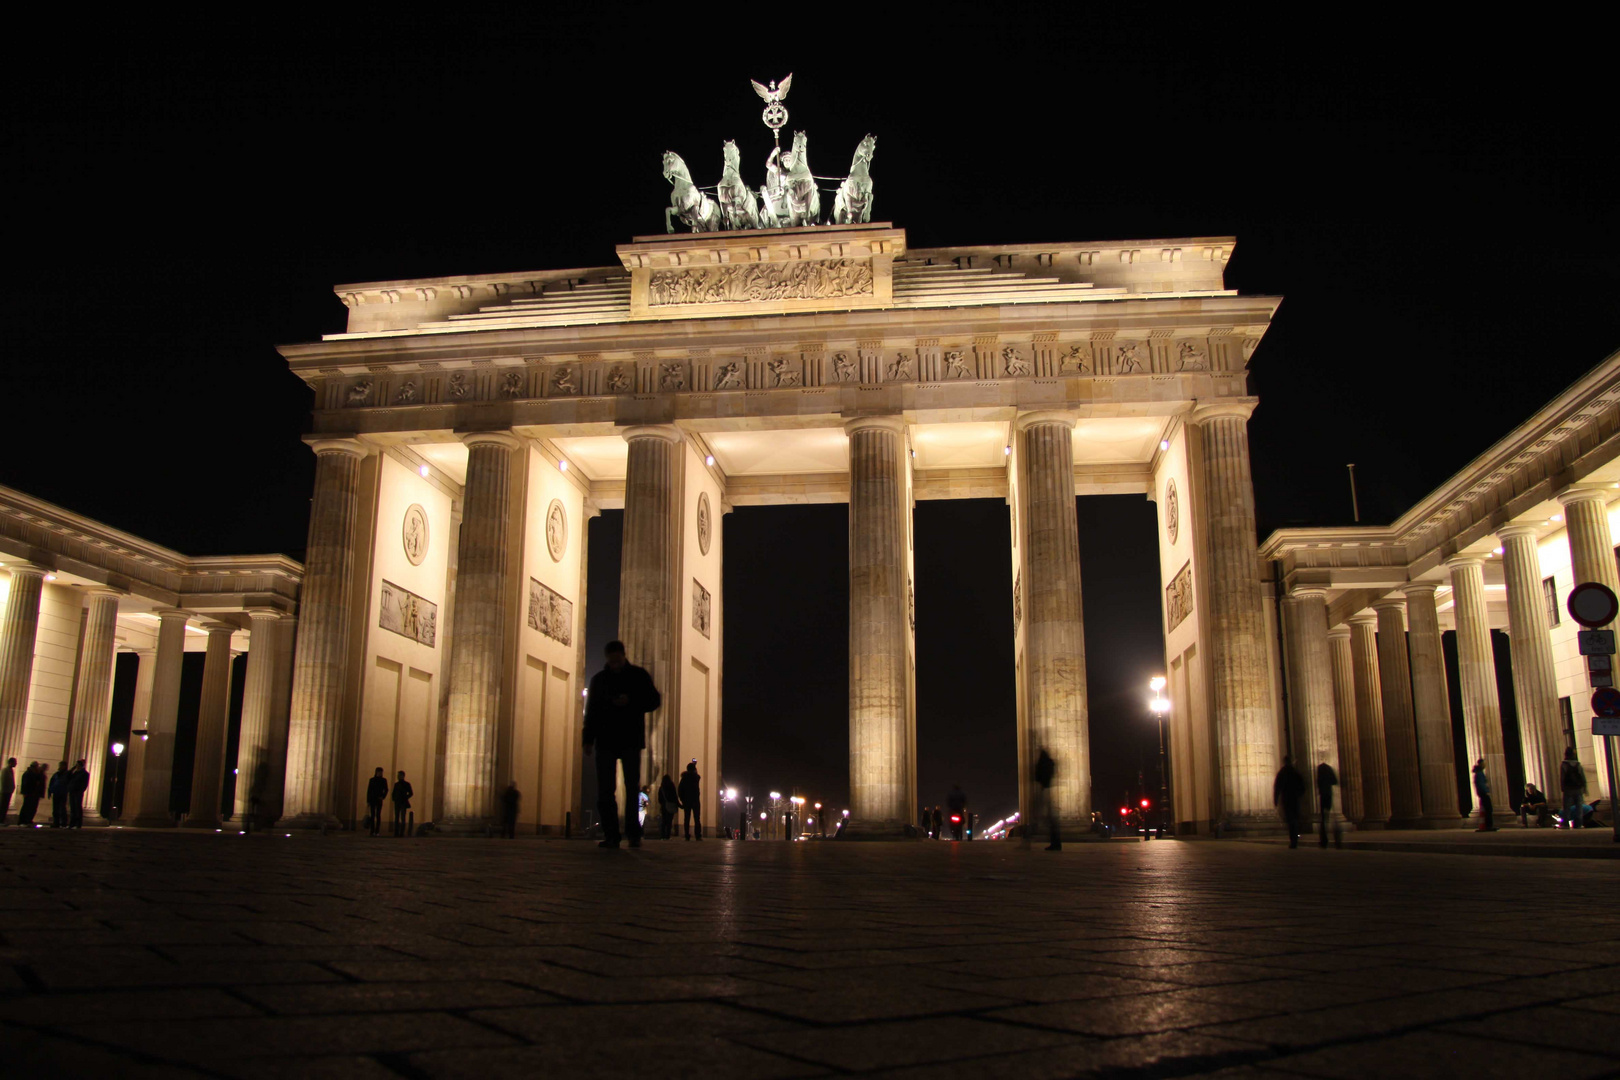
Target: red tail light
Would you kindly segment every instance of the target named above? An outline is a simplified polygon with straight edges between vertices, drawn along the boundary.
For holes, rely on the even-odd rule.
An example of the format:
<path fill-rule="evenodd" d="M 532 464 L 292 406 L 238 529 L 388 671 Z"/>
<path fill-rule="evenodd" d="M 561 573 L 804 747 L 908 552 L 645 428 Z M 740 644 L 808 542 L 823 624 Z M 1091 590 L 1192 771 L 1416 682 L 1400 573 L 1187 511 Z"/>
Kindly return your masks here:
<path fill-rule="evenodd" d="M 958 815 L 953 814 L 950 818 L 951 823 L 956 824 L 961 822 L 962 818 Z"/>

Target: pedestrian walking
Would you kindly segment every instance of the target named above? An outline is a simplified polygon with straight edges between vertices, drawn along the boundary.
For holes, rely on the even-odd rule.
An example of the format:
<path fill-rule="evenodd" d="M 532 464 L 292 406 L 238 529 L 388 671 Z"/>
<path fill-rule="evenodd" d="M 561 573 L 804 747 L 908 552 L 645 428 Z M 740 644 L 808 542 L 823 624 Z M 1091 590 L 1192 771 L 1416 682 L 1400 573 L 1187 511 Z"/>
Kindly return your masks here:
<path fill-rule="evenodd" d="M 79 759 L 68 774 L 69 828 L 82 828 L 83 824 L 84 803 L 90 784 L 90 777 L 84 759 Z"/>
<path fill-rule="evenodd" d="M 381 822 L 383 805 L 389 790 L 389 785 L 386 779 L 384 767 L 378 766 L 368 783 L 366 798 L 368 808 L 369 836 L 379 836 L 381 832 Z"/>
<path fill-rule="evenodd" d="M 17 787 L 17 780 L 15 772 L 17 762 L 14 757 L 7 759 L 4 768 L 0 772 L 0 826 L 6 825 L 12 799 Z"/>
<path fill-rule="evenodd" d="M 1333 804 L 1333 789 L 1339 782 L 1336 772 L 1330 764 L 1325 761 L 1318 764 L 1315 777 L 1319 806 L 1319 846 L 1325 849 L 1328 845 L 1329 821 Z M 1342 842 L 1335 828 L 1335 845 L 1342 847 Z"/>
<path fill-rule="evenodd" d="M 1293 766 L 1290 757 L 1285 756 L 1281 767 L 1274 781 L 1274 806 L 1279 806 L 1287 825 L 1291 848 L 1297 848 L 1300 834 L 1300 802 L 1305 790 L 1305 780 Z"/>
<path fill-rule="evenodd" d="M 599 847 L 619 848 L 621 840 L 616 793 L 616 772 L 622 770 L 627 794 L 640 790 L 640 757 L 645 745 L 645 714 L 661 707 L 662 698 L 649 673 L 628 661 L 622 641 L 610 641 L 605 648 L 605 667 L 592 678 L 588 691 L 583 731 L 584 749 L 594 754 L 598 786 L 598 810 L 605 836 Z M 641 831 L 633 795 L 625 809 L 624 831 L 632 847 L 640 847 Z"/>
<path fill-rule="evenodd" d="M 658 796 L 660 815 L 660 835 L 663 840 L 669 840 L 676 823 L 676 817 L 679 807 L 679 798 L 676 785 L 666 772 L 660 782 Z"/>
<path fill-rule="evenodd" d="M 43 765 L 38 762 L 31 762 L 25 771 L 19 785 L 22 801 L 18 817 L 18 825 L 32 827 L 39 803 L 46 791 L 46 783 Z"/>
<path fill-rule="evenodd" d="M 1494 822 L 1491 786 L 1483 757 L 1477 760 L 1472 769 L 1473 785 L 1481 805 L 1481 823 L 1476 831 L 1497 831 Z"/>
<path fill-rule="evenodd" d="M 1037 803 L 1032 810 L 1032 820 L 1025 825 L 1023 845 L 1026 849 L 1030 847 L 1030 834 L 1040 816 L 1046 817 L 1049 835 L 1049 843 L 1045 851 L 1061 851 L 1061 842 L 1058 819 L 1051 790 L 1057 765 L 1043 745 L 1039 750 L 1034 769 L 1034 777 L 1037 786 L 1035 792 Z"/>
<path fill-rule="evenodd" d="M 47 787 L 47 791 L 51 801 L 52 815 L 51 828 L 66 828 L 68 823 L 68 813 L 67 806 L 69 794 L 67 768 L 67 762 L 61 761 L 55 774 L 50 776 Z"/>
<path fill-rule="evenodd" d="M 521 794 L 514 781 L 509 781 L 508 786 L 502 794 L 502 833 L 505 838 L 515 839 L 515 835 L 521 799 Z"/>
<path fill-rule="evenodd" d="M 942 838 L 943 820 L 943 814 L 940 806 L 936 804 L 933 808 L 931 817 L 932 833 L 933 837 L 937 840 Z"/>
<path fill-rule="evenodd" d="M 1582 828 L 1584 809 L 1584 796 L 1587 786 L 1584 770 L 1573 747 L 1568 747 L 1565 752 L 1560 768 L 1560 785 L 1562 794 L 1563 816 L 1568 827 L 1573 828 Z"/>
<path fill-rule="evenodd" d="M 682 775 L 678 787 L 679 804 L 683 812 L 683 825 L 686 840 L 692 840 L 695 824 L 696 840 L 703 840 L 701 805 L 701 778 L 697 771 L 697 760 L 692 758 Z"/>
<path fill-rule="evenodd" d="M 410 801 L 414 793 L 404 771 L 399 771 L 391 792 L 394 814 L 394 836 L 397 838 L 407 836 L 407 814 L 410 808 Z"/>

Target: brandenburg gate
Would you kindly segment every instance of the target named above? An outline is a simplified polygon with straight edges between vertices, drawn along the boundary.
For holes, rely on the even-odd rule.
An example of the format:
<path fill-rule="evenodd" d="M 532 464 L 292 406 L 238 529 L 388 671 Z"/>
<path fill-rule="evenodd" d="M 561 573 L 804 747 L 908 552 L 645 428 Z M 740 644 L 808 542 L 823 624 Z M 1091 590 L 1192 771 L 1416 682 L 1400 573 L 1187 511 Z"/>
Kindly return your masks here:
<path fill-rule="evenodd" d="M 1223 282 L 1233 238 L 912 249 L 903 230 L 840 210 L 841 224 L 716 229 L 633 238 L 611 266 L 339 285 L 348 329 L 281 352 L 317 395 L 311 436 L 317 467 L 292 685 L 283 823 L 325 825 L 363 817 L 363 780 L 378 763 L 415 778 L 418 812 L 451 831 L 485 829 L 509 780 L 524 792 L 524 827 L 557 833 L 580 803 L 582 687 L 600 659 L 584 653 L 588 519 L 607 507 L 624 509 L 619 635 L 664 691 L 664 707 L 650 717 L 644 776 L 655 778 L 693 757 L 706 777 L 722 777 L 723 516 L 735 505 L 848 503 L 851 835 L 903 835 L 917 807 L 912 507 L 918 499 L 999 498 L 1010 506 L 1008 538 L 963 538 L 976 563 L 1013 579 L 1017 717 L 1023 806 L 1034 756 L 1045 745 L 1060 761 L 1059 815 L 1084 832 L 1092 809 L 1076 495 L 1141 492 L 1157 504 L 1166 657 L 1171 664 L 1178 818 L 1184 830 L 1275 828 L 1270 786 L 1280 762 L 1274 640 L 1257 549 L 1247 433 L 1246 365 L 1279 301 L 1238 295 Z M 818 554 L 784 548 L 729 553 L 782 565 Z"/>

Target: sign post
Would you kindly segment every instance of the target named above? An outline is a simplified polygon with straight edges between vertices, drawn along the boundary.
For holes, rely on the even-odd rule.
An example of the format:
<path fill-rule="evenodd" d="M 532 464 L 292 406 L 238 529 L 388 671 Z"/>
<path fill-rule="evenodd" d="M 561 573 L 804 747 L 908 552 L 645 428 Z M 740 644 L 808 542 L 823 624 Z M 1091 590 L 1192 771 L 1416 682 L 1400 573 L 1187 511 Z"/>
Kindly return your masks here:
<path fill-rule="evenodd" d="M 1586 658 L 1589 682 L 1593 689 L 1591 704 L 1593 713 L 1592 728 L 1594 736 L 1602 736 L 1610 802 L 1609 812 L 1613 825 L 1615 842 L 1620 842 L 1620 814 L 1616 814 L 1615 797 L 1620 791 L 1617 781 L 1615 740 L 1620 734 L 1620 689 L 1616 689 L 1613 657 L 1616 653 L 1615 632 L 1607 628 L 1620 614 L 1620 599 L 1605 585 L 1595 582 L 1578 584 L 1570 593 L 1566 606 L 1571 617 L 1585 629 L 1578 633 L 1579 651 Z"/>

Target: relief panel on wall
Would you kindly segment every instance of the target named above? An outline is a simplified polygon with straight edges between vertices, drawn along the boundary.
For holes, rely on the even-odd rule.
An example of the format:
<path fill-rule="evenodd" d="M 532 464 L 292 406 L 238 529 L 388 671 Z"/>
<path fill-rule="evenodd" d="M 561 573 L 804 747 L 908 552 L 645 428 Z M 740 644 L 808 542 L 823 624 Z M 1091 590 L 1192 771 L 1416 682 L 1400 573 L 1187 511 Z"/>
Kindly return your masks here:
<path fill-rule="evenodd" d="M 706 638 L 711 638 L 711 593 L 694 578 L 692 582 L 693 588 L 693 610 L 692 627 L 696 629 Z"/>
<path fill-rule="evenodd" d="M 572 645 L 573 611 L 572 602 L 531 577 L 528 614 L 529 626 L 565 646 Z"/>
<path fill-rule="evenodd" d="M 1193 610 L 1193 598 L 1190 562 L 1182 567 L 1166 588 L 1166 605 L 1168 629 L 1173 632 Z"/>
<path fill-rule="evenodd" d="M 412 639 L 429 647 L 435 646 L 437 605 L 388 581 L 383 579 L 379 621 L 381 628 Z"/>

